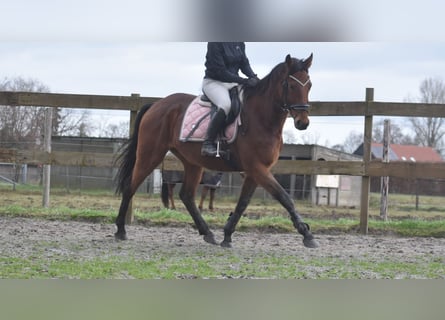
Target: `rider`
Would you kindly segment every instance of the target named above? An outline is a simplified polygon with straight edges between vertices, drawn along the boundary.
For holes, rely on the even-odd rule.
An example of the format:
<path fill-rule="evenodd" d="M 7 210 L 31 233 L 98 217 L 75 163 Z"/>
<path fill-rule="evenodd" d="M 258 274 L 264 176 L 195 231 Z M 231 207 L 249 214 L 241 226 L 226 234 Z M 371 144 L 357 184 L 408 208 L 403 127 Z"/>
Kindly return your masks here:
<path fill-rule="evenodd" d="M 230 111 L 231 103 L 229 92 L 230 89 L 240 84 L 248 86 L 255 86 L 259 80 L 256 74 L 253 72 L 245 52 L 245 42 L 209 42 L 207 46 L 207 50 L 205 66 L 206 68 L 202 86 L 203 93 L 217 106 L 218 110 L 213 116 L 210 123 L 202 146 L 201 153 L 204 156 L 215 156 L 217 153 L 215 142 L 217 134 L 222 130 L 226 123 L 226 117 Z M 243 78 L 238 75 L 239 70 L 249 78 Z"/>

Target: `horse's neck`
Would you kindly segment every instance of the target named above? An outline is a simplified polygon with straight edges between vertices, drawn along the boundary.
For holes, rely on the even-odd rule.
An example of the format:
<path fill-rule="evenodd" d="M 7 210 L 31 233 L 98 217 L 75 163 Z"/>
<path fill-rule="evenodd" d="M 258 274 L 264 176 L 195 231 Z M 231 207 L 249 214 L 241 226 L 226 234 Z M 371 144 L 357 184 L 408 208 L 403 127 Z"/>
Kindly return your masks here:
<path fill-rule="evenodd" d="M 270 132 L 270 130 L 275 131 L 282 131 L 285 121 L 287 117 L 287 112 L 285 112 L 275 103 L 273 98 L 269 95 L 261 95 L 263 96 L 253 97 L 248 102 L 248 108 L 251 109 L 250 116 L 255 119 L 260 123 L 262 127 L 266 129 Z"/>

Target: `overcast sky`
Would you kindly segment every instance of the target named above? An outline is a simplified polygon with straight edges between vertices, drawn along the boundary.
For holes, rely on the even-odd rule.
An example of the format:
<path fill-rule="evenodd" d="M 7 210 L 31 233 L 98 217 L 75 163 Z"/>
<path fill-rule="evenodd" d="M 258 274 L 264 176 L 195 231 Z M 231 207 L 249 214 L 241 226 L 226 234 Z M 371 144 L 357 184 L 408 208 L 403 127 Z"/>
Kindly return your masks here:
<path fill-rule="evenodd" d="M 2 19 L 0 23 L 0 78 L 24 77 L 37 79 L 50 88 L 51 92 L 60 93 L 123 95 L 138 93 L 144 96 L 162 97 L 175 92 L 200 94 L 207 40 L 216 40 L 198 30 L 195 37 L 188 35 L 199 26 L 185 26 L 184 12 L 192 15 L 192 10 L 176 10 L 171 17 L 168 12 L 169 6 L 183 7 L 186 1 L 168 0 L 161 2 L 131 0 L 119 5 L 114 1 L 32 1 L 16 0 L 2 5 Z M 400 101 L 418 96 L 420 82 L 428 77 L 445 78 L 445 37 L 441 34 L 443 19 L 437 16 L 445 11 L 442 2 L 426 0 L 423 4 L 432 3 L 432 11 L 399 1 L 378 1 L 372 6 L 359 6 L 343 11 L 325 1 L 309 10 L 310 14 L 299 20 L 300 24 L 293 27 L 303 30 L 314 27 L 313 19 L 328 21 L 318 33 L 311 33 L 306 39 L 301 32 L 292 37 L 285 33 L 283 37 L 275 36 L 264 27 L 272 20 L 264 19 L 264 24 L 252 34 L 246 33 L 247 42 L 246 50 L 254 71 L 262 78 L 289 53 L 303 59 L 313 52 L 314 58 L 310 72 L 313 84 L 310 99 L 316 101 L 362 101 L 365 95 L 365 87 L 375 88 L 375 99 L 381 101 Z M 341 143 L 350 131 L 362 132 L 362 118 L 313 117 L 305 139 L 327 145 Z M 258 9 L 252 20 L 257 22 L 268 11 Z M 319 34 L 326 35 L 329 28 L 336 31 L 328 36 L 329 43 Z M 279 13 L 291 22 L 293 17 L 284 10 Z M 276 4 L 289 4 L 288 0 L 276 0 Z M 161 18 L 177 21 L 173 26 Z M 271 29 L 280 30 L 288 26 L 284 24 Z M 260 1 L 267 10 L 276 9 Z M 277 38 L 287 42 L 265 42 Z M 236 33 L 231 33 L 233 40 L 239 40 Z M 216 38 L 227 40 L 225 34 Z M 302 11 L 293 0 L 292 5 Z M 110 122 L 120 119 L 112 116 Z M 195 5 L 201 4 L 199 0 L 194 0 Z M 197 40 L 188 43 L 182 40 Z M 404 9 L 400 15 L 401 3 Z"/>

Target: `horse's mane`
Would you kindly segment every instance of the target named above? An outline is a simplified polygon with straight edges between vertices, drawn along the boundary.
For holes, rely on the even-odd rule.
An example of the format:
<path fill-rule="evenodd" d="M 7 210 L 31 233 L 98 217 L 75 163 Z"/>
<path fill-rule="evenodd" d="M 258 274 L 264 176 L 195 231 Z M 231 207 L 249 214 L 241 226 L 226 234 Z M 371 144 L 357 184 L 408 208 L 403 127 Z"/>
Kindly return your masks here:
<path fill-rule="evenodd" d="M 251 96 L 258 95 L 263 95 L 268 91 L 270 87 L 282 82 L 287 75 L 291 74 L 303 69 L 302 60 L 297 59 L 292 57 L 292 65 L 290 70 L 288 70 L 285 61 L 275 66 L 267 76 L 260 80 L 258 84 L 254 87 L 250 87 L 244 86 L 244 99 L 245 101 L 249 100 Z"/>
<path fill-rule="evenodd" d="M 285 63 L 281 63 L 276 65 L 268 75 L 261 79 L 255 87 L 250 87 L 244 86 L 244 99 L 249 100 L 251 96 L 256 95 L 261 95 L 266 93 L 270 87 L 270 86 L 275 84 L 276 82 L 281 80 L 285 67 Z"/>

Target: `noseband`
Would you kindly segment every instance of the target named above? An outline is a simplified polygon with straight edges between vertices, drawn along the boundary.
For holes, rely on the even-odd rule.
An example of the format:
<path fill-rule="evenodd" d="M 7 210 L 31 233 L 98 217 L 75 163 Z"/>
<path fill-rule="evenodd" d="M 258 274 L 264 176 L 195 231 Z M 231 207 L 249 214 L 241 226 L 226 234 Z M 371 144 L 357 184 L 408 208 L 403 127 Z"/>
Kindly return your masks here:
<path fill-rule="evenodd" d="M 283 105 L 281 106 L 282 110 L 286 112 L 293 111 L 299 111 L 297 110 L 304 111 L 308 111 L 310 106 L 309 104 L 293 104 L 289 105 L 287 104 L 287 100 L 289 84 L 287 79 L 283 81 L 283 89 L 284 97 L 283 101 L 284 101 Z M 303 87 L 304 87 L 310 83 L 310 78 L 307 79 L 304 83 L 292 75 L 289 75 L 289 77 Z"/>

